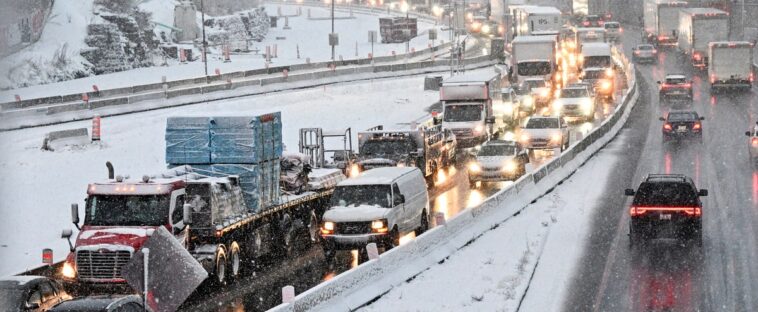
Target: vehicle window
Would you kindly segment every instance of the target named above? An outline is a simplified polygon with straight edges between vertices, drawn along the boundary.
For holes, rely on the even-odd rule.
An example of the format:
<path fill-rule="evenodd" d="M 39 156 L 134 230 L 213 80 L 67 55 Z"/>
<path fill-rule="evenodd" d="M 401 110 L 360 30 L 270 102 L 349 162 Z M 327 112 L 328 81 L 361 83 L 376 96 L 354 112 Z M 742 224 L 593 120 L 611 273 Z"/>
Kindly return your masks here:
<path fill-rule="evenodd" d="M 85 225 L 104 226 L 118 225 L 129 226 L 157 226 L 166 224 L 170 201 L 169 195 L 152 195 L 93 195 L 88 198 L 85 219 Z"/>
<path fill-rule="evenodd" d="M 39 285 L 40 292 L 42 297 L 42 302 L 46 302 L 55 298 L 56 296 L 54 287 L 48 282 L 46 280 L 45 282 L 41 282 Z"/>
<path fill-rule="evenodd" d="M 584 76 L 585 79 L 599 79 L 604 78 L 605 74 L 605 71 L 593 70 L 591 71 L 585 71 Z"/>
<path fill-rule="evenodd" d="M 658 182 L 656 183 L 645 183 L 641 184 L 633 200 L 633 205 L 638 206 L 692 206 L 700 204 L 697 194 L 691 185 L 683 183 L 667 182 Z"/>
<path fill-rule="evenodd" d="M 515 155 L 516 151 L 515 146 L 509 145 L 483 145 L 477 155 L 478 156 L 510 156 Z"/>
<path fill-rule="evenodd" d="M 695 113 L 689 112 L 683 113 L 685 112 L 679 112 L 675 113 L 669 113 L 668 117 L 668 121 L 672 122 L 693 121 L 698 119 L 698 115 Z"/>
<path fill-rule="evenodd" d="M 352 185 L 348 186 L 340 186 L 336 188 L 330 202 L 330 207 L 354 207 L 362 205 L 377 206 L 386 208 L 391 207 L 391 187 L 388 185 Z"/>
<path fill-rule="evenodd" d="M 174 224 L 178 223 L 183 220 L 183 208 L 185 200 L 185 195 L 183 194 L 178 196 L 177 195 L 176 203 L 172 216 L 172 221 Z"/>
<path fill-rule="evenodd" d="M 652 50 L 655 48 L 651 45 L 640 45 L 639 47 L 638 45 L 638 50 Z"/>
<path fill-rule="evenodd" d="M 559 120 L 556 118 L 530 118 L 526 125 L 526 128 L 530 129 L 553 128 L 559 128 Z"/>
<path fill-rule="evenodd" d="M 611 65 L 611 57 L 608 55 L 604 55 L 599 56 L 585 56 L 584 59 L 583 63 L 585 67 L 599 67 L 603 68 L 612 66 Z"/>
<path fill-rule="evenodd" d="M 523 83 L 530 89 L 530 90 L 534 88 L 541 88 L 546 87 L 546 81 L 542 80 L 528 80 Z"/>
<path fill-rule="evenodd" d="M 531 76 L 546 75 L 551 73 L 552 69 L 550 62 L 535 62 L 523 62 L 518 64 L 518 68 L 517 73 L 521 76 Z"/>
<path fill-rule="evenodd" d="M 483 105 L 446 105 L 443 120 L 449 122 L 456 122 L 477 121 L 482 119 Z"/>
<path fill-rule="evenodd" d="M 29 306 L 34 304 L 41 305 L 42 303 L 42 297 L 41 293 L 39 289 L 36 289 L 30 294 L 27 300 L 27 305 Z"/>
<path fill-rule="evenodd" d="M 133 302 L 129 302 L 114 309 L 113 312 L 139 312 L 143 311 L 143 308 L 138 304 Z"/>
<path fill-rule="evenodd" d="M 573 98 L 588 97 L 589 95 L 587 89 L 582 88 L 582 89 L 577 88 L 575 89 L 563 89 L 560 94 L 561 98 Z"/>
<path fill-rule="evenodd" d="M 683 84 L 687 83 L 686 79 L 684 78 L 667 78 L 666 80 L 666 84 Z"/>
<path fill-rule="evenodd" d="M 614 23 L 605 23 L 604 25 L 606 29 L 616 29 L 620 28 L 620 24 Z"/>
<path fill-rule="evenodd" d="M 395 184 L 397 183 L 393 184 L 393 206 L 397 206 L 401 204 L 402 204 L 401 195 L 402 194 L 397 184 Z"/>
<path fill-rule="evenodd" d="M 416 142 L 408 137 L 405 138 L 395 139 L 394 138 L 373 140 L 373 139 L 366 141 L 360 148 L 360 153 L 367 155 L 377 155 L 392 154 L 401 155 L 408 154 L 417 150 Z"/>

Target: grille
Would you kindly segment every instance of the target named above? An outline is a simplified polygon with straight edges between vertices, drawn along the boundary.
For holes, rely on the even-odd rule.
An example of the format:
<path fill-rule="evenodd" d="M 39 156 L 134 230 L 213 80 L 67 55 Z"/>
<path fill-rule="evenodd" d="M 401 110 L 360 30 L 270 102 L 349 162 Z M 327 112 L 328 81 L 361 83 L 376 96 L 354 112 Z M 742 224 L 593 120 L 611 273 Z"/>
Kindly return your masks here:
<path fill-rule="evenodd" d="M 96 251 L 83 250 L 77 251 L 76 258 L 77 271 L 81 279 L 111 279 L 122 278 L 121 273 L 122 267 L 127 264 L 131 257 L 130 251 Z"/>
<path fill-rule="evenodd" d="M 371 231 L 371 222 L 346 222 L 342 223 L 339 223 L 336 225 L 336 229 L 339 234 L 369 234 Z"/>
<path fill-rule="evenodd" d="M 454 129 L 452 130 L 455 135 L 458 136 L 465 137 L 469 137 L 473 136 L 473 133 L 471 129 L 468 129 L 464 128 L 462 129 Z"/>
<path fill-rule="evenodd" d="M 533 146 L 546 146 L 550 140 L 546 139 L 536 138 L 538 139 L 532 139 L 531 143 L 532 143 Z"/>

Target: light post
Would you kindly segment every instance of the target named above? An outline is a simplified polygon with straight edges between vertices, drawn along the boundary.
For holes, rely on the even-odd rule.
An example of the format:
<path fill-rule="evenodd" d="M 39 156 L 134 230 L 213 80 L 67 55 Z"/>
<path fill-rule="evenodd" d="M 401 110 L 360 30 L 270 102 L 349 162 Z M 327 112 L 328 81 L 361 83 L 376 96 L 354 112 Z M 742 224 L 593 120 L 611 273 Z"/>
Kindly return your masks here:
<path fill-rule="evenodd" d="M 333 36 L 335 29 L 334 30 L 335 23 L 334 25 L 335 21 L 334 18 L 335 18 L 334 14 L 335 6 L 335 1 L 337 0 L 330 0 L 331 2 L 331 32 L 332 36 Z M 335 45 L 331 43 L 331 57 L 333 63 L 335 60 Z"/>
<path fill-rule="evenodd" d="M 204 1 L 205 0 L 201 0 L 201 9 L 202 31 L 202 37 L 203 53 L 204 71 L 206 78 L 206 82 L 207 80 L 208 75 L 207 56 L 207 46 L 205 27 Z"/>
<path fill-rule="evenodd" d="M 408 35 L 406 42 L 406 57 L 410 51 L 409 47 L 410 37 L 410 33 L 409 12 L 409 5 L 407 1 L 403 1 L 402 3 L 401 1 L 400 7 L 401 11 L 405 13 L 405 18 L 406 18 L 405 22 L 406 28 Z"/>

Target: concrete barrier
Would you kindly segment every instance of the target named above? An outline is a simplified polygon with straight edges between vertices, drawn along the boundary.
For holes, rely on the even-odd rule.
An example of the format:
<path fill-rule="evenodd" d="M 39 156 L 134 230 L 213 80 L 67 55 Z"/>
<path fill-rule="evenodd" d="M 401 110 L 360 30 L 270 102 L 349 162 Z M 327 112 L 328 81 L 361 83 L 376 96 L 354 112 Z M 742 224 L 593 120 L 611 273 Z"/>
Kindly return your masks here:
<path fill-rule="evenodd" d="M 81 102 L 78 103 L 64 104 L 52 106 L 48 106 L 43 108 L 46 115 L 51 115 L 60 113 L 65 112 L 69 112 L 81 110 L 85 110 L 89 109 L 88 104 Z"/>
<path fill-rule="evenodd" d="M 132 89 L 131 93 L 138 93 L 147 91 L 162 90 L 163 86 L 163 83 L 152 83 L 154 84 L 137 85 L 133 86 Z"/>
<path fill-rule="evenodd" d="M 138 95 L 133 95 L 128 97 L 128 103 L 132 104 L 135 103 L 143 101 L 162 99 L 166 96 L 164 92 L 162 91 L 158 91 L 160 92 L 146 93 Z"/>
<path fill-rule="evenodd" d="M 496 224 L 502 224 L 527 207 L 533 201 L 547 193 L 559 183 L 567 178 L 618 134 L 625 123 L 638 99 L 636 82 L 632 80 L 623 101 L 613 113 L 615 118 L 607 118 L 584 139 L 573 145 L 562 155 L 537 168 L 533 173 L 523 176 L 513 184 L 486 199 L 482 204 L 464 211 L 447 221 L 445 225 L 436 227 L 407 244 L 399 246 L 379 256 L 379 259 L 369 261 L 312 288 L 297 296 L 292 302 L 279 305 L 270 311 L 318 311 L 322 310 L 339 311 L 352 311 L 380 297 L 397 285 L 404 283 L 471 242 L 476 237 L 491 229 Z M 581 144 L 585 144 L 584 149 L 580 148 Z"/>
<path fill-rule="evenodd" d="M 94 101 L 90 101 L 89 104 L 90 109 L 96 109 L 109 106 L 121 105 L 125 104 L 129 104 L 129 98 L 125 97 L 120 97 L 122 98 L 115 98 L 103 100 Z"/>
<path fill-rule="evenodd" d="M 184 89 L 174 90 L 169 90 L 166 94 L 166 98 L 174 98 L 180 96 L 199 94 L 202 92 L 202 88 L 188 88 Z"/>
<path fill-rule="evenodd" d="M 89 141 L 89 136 L 87 128 L 78 128 L 74 129 L 71 129 L 49 132 L 44 137 L 41 149 L 52 151 L 56 149 L 56 144 L 63 140 L 67 140 L 72 142 L 81 143 Z"/>
<path fill-rule="evenodd" d="M 221 83 L 223 84 L 218 84 L 208 85 L 201 87 L 201 93 L 205 94 L 208 93 L 226 90 L 230 89 L 231 85 L 226 83 Z"/>

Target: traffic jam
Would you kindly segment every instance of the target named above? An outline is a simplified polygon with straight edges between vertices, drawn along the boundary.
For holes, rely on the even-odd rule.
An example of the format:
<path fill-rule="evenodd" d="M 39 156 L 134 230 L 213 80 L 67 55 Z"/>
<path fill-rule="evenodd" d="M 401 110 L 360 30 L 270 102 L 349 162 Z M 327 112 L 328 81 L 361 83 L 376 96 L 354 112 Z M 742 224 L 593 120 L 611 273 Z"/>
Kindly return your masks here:
<path fill-rule="evenodd" d="M 627 146 L 642 156 L 625 181 L 615 182 L 617 196 L 608 209 L 624 215 L 600 236 L 608 250 L 600 250 L 599 269 L 576 279 L 584 288 L 566 302 L 566 311 L 750 311 L 758 308 L 754 289 L 735 289 L 752 283 L 724 286 L 742 296 L 715 310 L 710 302 L 691 306 L 710 279 L 706 276 L 669 277 L 681 267 L 655 267 L 658 253 L 668 262 L 705 261 L 704 251 L 716 238 L 709 214 L 716 214 L 719 183 L 732 183 L 732 170 L 749 177 L 747 204 L 758 207 L 758 121 L 750 108 L 733 108 L 749 95 L 754 82 L 753 41 L 735 41 L 730 33 L 732 15 L 717 6 L 707 7 L 677 0 L 644 0 L 638 26 L 614 17 L 610 12 L 573 12 L 546 5 L 509 4 L 504 21 L 490 14 L 490 5 L 458 3 L 434 9 L 446 14 L 464 5 L 465 33 L 488 45 L 502 42 L 505 56 L 494 65 L 447 74 L 424 89 L 437 94 L 426 115 L 363 129 L 350 124 L 335 131 L 333 125 L 297 128 L 297 133 L 288 133 L 284 114 L 272 107 L 270 113 L 254 116 L 212 114 L 190 117 L 177 113 L 165 120 L 165 169 L 155 173 L 131 176 L 110 162 L 102 166 L 102 178 L 80 185 L 85 205 L 70 204 L 71 228 L 62 229 L 60 244 L 71 250 L 62 262 L 54 263 L 49 250 L 42 255 L 49 265 L 0 280 L 0 311 L 266 311 L 282 303 L 284 285 L 294 285 L 300 294 L 411 241 L 507 187 L 569 149 L 615 113 L 633 74 L 643 84 L 637 116 L 652 129 L 641 147 Z M 720 154 L 741 153 L 751 167 L 735 168 L 722 162 L 710 164 L 716 149 Z M 751 118 L 749 127 L 734 134 L 722 129 L 733 118 Z M 723 270 L 755 271 L 754 262 L 724 265 Z M 297 137 L 297 146 L 285 146 L 284 137 Z M 642 259 L 646 267 L 619 258 Z M 686 292 L 689 299 L 679 300 L 675 292 Z M 707 179 L 711 171 L 725 174 Z"/>

